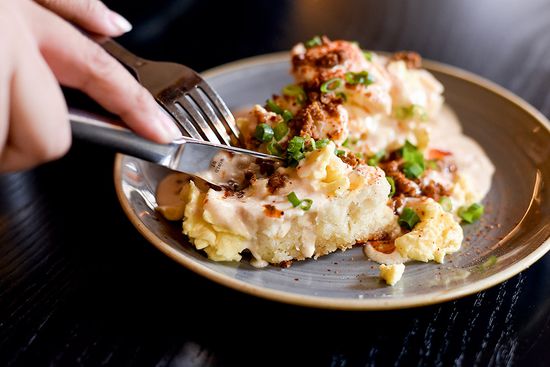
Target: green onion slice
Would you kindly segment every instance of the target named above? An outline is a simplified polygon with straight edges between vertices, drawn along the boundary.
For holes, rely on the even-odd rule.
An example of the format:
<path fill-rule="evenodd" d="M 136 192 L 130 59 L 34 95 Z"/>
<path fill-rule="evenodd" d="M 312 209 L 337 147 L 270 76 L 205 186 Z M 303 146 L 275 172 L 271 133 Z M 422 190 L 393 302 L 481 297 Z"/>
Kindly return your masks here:
<path fill-rule="evenodd" d="M 374 82 L 374 78 L 366 71 L 361 71 L 363 72 L 349 72 L 345 73 L 345 78 L 346 82 L 353 85 L 360 84 L 367 86 L 373 83 Z"/>
<path fill-rule="evenodd" d="M 395 182 L 393 178 L 389 176 L 386 176 L 386 178 L 391 187 L 390 193 L 389 193 L 388 197 L 390 197 L 390 198 L 394 196 L 396 191 Z"/>
<path fill-rule="evenodd" d="M 280 145 L 276 142 L 273 139 L 272 141 L 268 143 L 266 148 L 268 153 L 272 155 L 279 156 L 283 155 L 282 154 L 282 149 Z"/>
<path fill-rule="evenodd" d="M 322 40 L 320 36 L 314 36 L 314 37 L 306 41 L 304 44 L 306 48 L 311 48 L 315 46 L 318 46 L 322 44 Z"/>
<path fill-rule="evenodd" d="M 268 99 L 266 102 L 267 108 L 274 113 L 282 115 L 284 111 L 284 110 L 273 101 L 273 99 Z"/>
<path fill-rule="evenodd" d="M 382 158 L 384 158 L 386 154 L 386 152 L 383 148 L 382 150 L 378 151 L 375 155 L 371 157 L 367 160 L 367 164 L 370 166 L 377 166 Z"/>
<path fill-rule="evenodd" d="M 447 212 L 453 211 L 452 210 L 452 202 L 450 198 L 445 196 L 444 196 L 439 199 L 439 203 L 443 209 Z"/>
<path fill-rule="evenodd" d="M 327 146 L 330 141 L 329 139 L 325 138 L 316 141 L 316 147 L 317 149 L 321 149 Z"/>
<path fill-rule="evenodd" d="M 310 209 L 313 203 L 313 200 L 309 199 L 305 198 L 307 199 L 300 200 L 295 193 L 296 192 L 292 192 L 287 195 L 287 198 L 289 201 L 293 206 L 293 207 L 297 207 L 299 206 L 302 210 L 306 211 Z"/>
<path fill-rule="evenodd" d="M 296 153 L 300 152 L 304 150 L 305 139 L 299 136 L 294 136 L 289 142 L 287 150 L 290 153 Z"/>
<path fill-rule="evenodd" d="M 289 130 L 287 123 L 283 121 L 284 122 L 280 122 L 273 128 L 274 133 L 274 137 L 276 141 L 280 141 L 281 140 L 288 134 Z"/>
<path fill-rule="evenodd" d="M 399 217 L 398 221 L 399 225 L 406 228 L 410 230 L 412 230 L 416 224 L 421 220 L 414 210 L 408 207 L 405 207 Z"/>
<path fill-rule="evenodd" d="M 263 142 L 267 142 L 271 140 L 274 136 L 274 132 L 272 128 L 267 124 L 263 123 L 257 126 L 256 125 L 255 137 L 259 140 Z"/>
<path fill-rule="evenodd" d="M 336 95 L 337 97 L 341 98 L 343 102 L 347 102 L 347 95 L 343 92 L 337 92 Z"/>
<path fill-rule="evenodd" d="M 417 178 L 419 178 L 422 174 L 424 172 L 424 168 L 419 164 L 415 162 L 406 162 L 403 167 L 403 171 L 406 177 L 410 179 Z"/>
<path fill-rule="evenodd" d="M 368 51 L 363 51 L 363 54 L 366 60 L 368 61 L 372 61 L 373 56 L 372 52 Z"/>
<path fill-rule="evenodd" d="M 311 207 L 313 203 L 313 200 L 311 199 L 305 198 L 307 199 L 303 199 L 300 205 L 300 208 L 305 211 L 308 211 Z"/>
<path fill-rule="evenodd" d="M 332 92 L 336 90 L 341 87 L 342 83 L 342 79 L 338 78 L 334 78 L 329 80 L 322 84 L 320 88 L 321 92 L 326 93 Z"/>
<path fill-rule="evenodd" d="M 458 215 L 463 221 L 468 223 L 472 223 L 476 221 L 483 215 L 484 211 L 484 206 L 480 204 L 476 203 L 475 203 L 467 207 L 462 207 L 458 209 Z"/>
<path fill-rule="evenodd" d="M 288 110 L 284 110 L 282 114 L 283 120 L 286 122 L 290 121 L 293 117 L 293 113 Z"/>
<path fill-rule="evenodd" d="M 344 150 L 335 149 L 335 154 L 340 157 L 341 156 L 346 154 L 346 151 Z"/>
<path fill-rule="evenodd" d="M 287 195 L 287 198 L 289 201 L 293 206 L 294 207 L 298 207 L 296 206 L 300 205 L 301 201 L 297 196 L 295 193 L 296 192 L 292 192 Z"/>
<path fill-rule="evenodd" d="M 425 163 L 423 153 L 414 145 L 407 140 L 401 150 L 401 154 L 403 158 L 404 163 L 403 167 L 403 171 L 408 178 L 416 178 L 420 177 L 423 173 L 425 168 Z"/>
<path fill-rule="evenodd" d="M 298 103 L 303 104 L 307 98 L 306 94 L 304 90 L 301 86 L 293 84 L 290 84 L 283 88 L 282 93 L 287 96 L 294 97 L 296 97 Z"/>

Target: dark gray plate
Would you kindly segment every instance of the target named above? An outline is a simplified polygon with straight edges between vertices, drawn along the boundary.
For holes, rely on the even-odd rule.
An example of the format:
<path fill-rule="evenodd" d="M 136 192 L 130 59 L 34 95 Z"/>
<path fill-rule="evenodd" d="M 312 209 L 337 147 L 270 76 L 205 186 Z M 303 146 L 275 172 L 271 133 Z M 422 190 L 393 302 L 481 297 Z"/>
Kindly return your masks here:
<path fill-rule="evenodd" d="M 316 260 L 297 262 L 287 269 L 272 267 L 257 269 L 246 263 L 220 263 L 211 261 L 192 247 L 181 233 L 181 226 L 163 220 L 155 211 L 154 193 L 158 182 L 167 172 L 162 168 L 125 155 L 118 155 L 114 171 L 116 190 L 123 209 L 137 229 L 156 247 L 186 267 L 215 281 L 241 291 L 279 301 L 313 307 L 340 309 L 391 309 L 425 305 L 453 299 L 485 289 L 506 280 L 526 268 L 545 254 L 550 249 L 550 193 L 547 186 L 550 181 L 550 124 L 542 115 L 520 98 L 488 81 L 462 70 L 432 62 L 425 62 L 425 66 L 445 87 L 445 100 L 458 115 L 466 133 L 482 145 L 496 167 L 492 188 L 485 200 L 486 214 L 480 222 L 465 227 L 465 242 L 461 251 L 446 258 L 446 264 L 424 263 L 408 263 L 402 280 L 392 288 L 378 278 L 378 265 L 365 259 L 360 248 L 332 254 Z M 203 74 L 233 110 L 263 102 L 290 82 L 288 53 L 280 53 L 243 60 L 219 67 Z"/>

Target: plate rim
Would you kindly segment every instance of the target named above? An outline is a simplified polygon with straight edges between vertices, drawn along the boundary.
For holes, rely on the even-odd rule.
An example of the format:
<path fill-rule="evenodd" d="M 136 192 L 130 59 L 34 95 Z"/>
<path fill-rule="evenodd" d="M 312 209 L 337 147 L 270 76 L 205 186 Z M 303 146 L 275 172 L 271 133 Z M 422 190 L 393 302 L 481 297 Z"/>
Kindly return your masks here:
<path fill-rule="evenodd" d="M 124 194 L 121 176 L 122 160 L 126 155 L 117 152 L 115 159 L 114 168 L 114 179 L 116 195 L 124 212 L 134 226 L 149 242 L 166 255 L 188 269 L 210 280 L 238 291 L 251 295 L 270 300 L 299 306 L 325 309 L 354 311 L 385 310 L 391 310 L 427 306 L 457 299 L 488 289 L 509 279 L 526 269 L 546 254 L 550 249 L 550 237 L 545 240 L 532 252 L 522 259 L 503 270 L 486 278 L 448 290 L 444 290 L 405 298 L 370 299 L 366 298 L 356 299 L 303 295 L 257 286 L 215 271 L 189 258 L 183 256 L 181 252 L 163 241 L 144 225 L 134 212 Z M 526 101 L 512 92 L 497 84 L 481 76 L 457 67 L 439 62 L 423 59 L 423 66 L 429 69 L 465 80 L 502 97 L 524 110 L 534 118 L 550 132 L 550 121 L 538 110 Z M 289 59 L 289 51 L 283 51 L 250 57 L 230 62 L 204 71 L 200 74 L 207 79 L 225 73 L 260 64 L 273 63 L 278 63 Z M 378 53 L 385 53 L 380 51 L 374 51 Z"/>

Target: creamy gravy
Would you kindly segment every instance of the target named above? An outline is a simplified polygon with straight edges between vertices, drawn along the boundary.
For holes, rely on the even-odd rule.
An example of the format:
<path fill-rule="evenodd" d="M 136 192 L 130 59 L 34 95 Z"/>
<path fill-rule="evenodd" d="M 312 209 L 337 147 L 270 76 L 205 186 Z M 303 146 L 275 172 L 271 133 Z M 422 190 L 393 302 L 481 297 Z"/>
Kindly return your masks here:
<path fill-rule="evenodd" d="M 495 168 L 483 149 L 477 142 L 462 133 L 462 128 L 456 114 L 446 105 L 444 105 L 435 123 L 430 123 L 430 141 L 429 148 L 433 148 L 452 152 L 459 172 L 471 183 L 471 188 L 476 194 L 476 199 L 481 200 L 490 190 L 492 178 Z"/>

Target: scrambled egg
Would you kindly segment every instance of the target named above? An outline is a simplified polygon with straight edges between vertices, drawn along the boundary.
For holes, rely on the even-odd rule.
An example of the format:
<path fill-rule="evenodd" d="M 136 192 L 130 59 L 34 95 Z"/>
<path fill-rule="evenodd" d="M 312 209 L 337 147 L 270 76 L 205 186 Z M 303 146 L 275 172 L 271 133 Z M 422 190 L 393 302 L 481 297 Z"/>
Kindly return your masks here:
<path fill-rule="evenodd" d="M 404 272 L 405 268 L 405 264 L 392 264 L 388 265 L 382 264 L 379 266 L 380 278 L 385 280 L 387 284 L 392 286 L 396 284 L 401 278 Z"/>
<path fill-rule="evenodd" d="M 414 227 L 412 231 L 396 239 L 395 244 L 396 250 L 405 258 L 426 262 L 433 260 L 439 263 L 443 263 L 445 255 L 459 250 L 463 239 L 463 232 L 461 226 L 454 220 L 453 215 L 444 211 L 440 205 L 431 199 L 427 199 L 417 202 L 413 202 L 409 205 L 417 214 L 420 218 L 420 222 Z"/>

